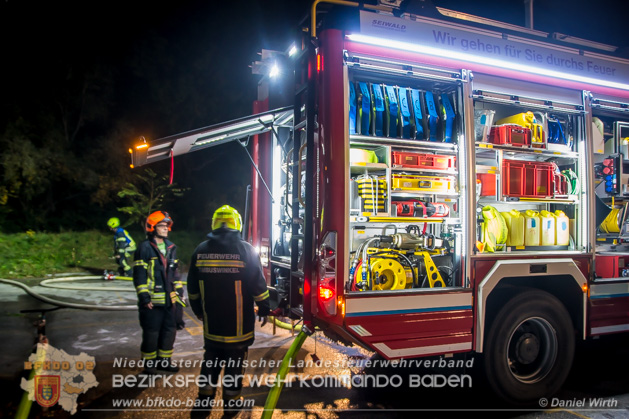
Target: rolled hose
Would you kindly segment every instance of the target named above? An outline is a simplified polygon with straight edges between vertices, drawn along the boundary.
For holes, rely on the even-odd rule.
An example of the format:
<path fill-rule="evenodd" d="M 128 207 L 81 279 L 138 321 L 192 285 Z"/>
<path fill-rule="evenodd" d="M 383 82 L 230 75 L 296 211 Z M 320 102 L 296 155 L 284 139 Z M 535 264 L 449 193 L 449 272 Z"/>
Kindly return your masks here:
<path fill-rule="evenodd" d="M 58 285 L 58 283 L 63 283 L 79 281 L 91 279 L 102 279 L 102 276 L 76 276 L 78 277 L 59 278 L 55 278 L 43 280 L 38 284 L 41 286 L 53 288 L 75 290 L 81 290 L 85 291 L 89 290 L 96 291 L 109 291 L 136 292 L 135 288 L 129 287 L 107 287 L 85 286 L 70 286 Z M 120 279 L 118 276 L 116 279 Z"/>
<path fill-rule="evenodd" d="M 105 306 L 99 305 L 72 303 L 54 299 L 38 294 L 26 285 L 20 282 L 12 280 L 0 278 L 0 283 L 3 283 L 21 288 L 31 296 L 43 302 L 65 308 L 73 308 L 86 310 L 105 311 L 133 311 L 138 310 L 137 305 Z"/>

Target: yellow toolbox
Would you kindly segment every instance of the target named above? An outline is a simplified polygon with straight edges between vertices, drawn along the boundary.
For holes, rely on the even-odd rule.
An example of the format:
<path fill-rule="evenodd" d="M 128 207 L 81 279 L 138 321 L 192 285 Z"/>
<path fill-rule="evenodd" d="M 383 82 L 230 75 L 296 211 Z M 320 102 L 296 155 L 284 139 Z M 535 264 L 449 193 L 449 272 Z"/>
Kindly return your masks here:
<path fill-rule="evenodd" d="M 455 181 L 453 178 L 445 177 L 440 177 L 400 174 L 392 174 L 392 188 L 398 190 L 403 190 L 434 193 L 456 193 Z"/>

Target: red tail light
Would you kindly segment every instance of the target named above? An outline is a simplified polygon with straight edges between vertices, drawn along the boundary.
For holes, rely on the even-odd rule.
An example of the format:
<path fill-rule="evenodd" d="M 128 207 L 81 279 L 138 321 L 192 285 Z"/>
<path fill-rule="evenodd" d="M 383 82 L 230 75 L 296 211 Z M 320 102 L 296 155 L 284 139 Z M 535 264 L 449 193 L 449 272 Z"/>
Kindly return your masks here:
<path fill-rule="evenodd" d="M 322 282 L 322 283 L 323 284 L 319 286 L 319 298 L 323 301 L 321 302 L 326 302 L 334 298 L 336 293 L 335 289 L 332 286 L 325 284 L 330 282 L 334 278 L 325 278 Z"/>
<path fill-rule="evenodd" d="M 336 255 L 337 245 L 336 239 L 337 235 L 334 231 L 326 233 L 319 248 L 318 257 L 318 276 L 317 289 L 319 305 L 327 315 L 333 316 L 337 314 L 337 302 L 339 295 L 337 295 Z"/>

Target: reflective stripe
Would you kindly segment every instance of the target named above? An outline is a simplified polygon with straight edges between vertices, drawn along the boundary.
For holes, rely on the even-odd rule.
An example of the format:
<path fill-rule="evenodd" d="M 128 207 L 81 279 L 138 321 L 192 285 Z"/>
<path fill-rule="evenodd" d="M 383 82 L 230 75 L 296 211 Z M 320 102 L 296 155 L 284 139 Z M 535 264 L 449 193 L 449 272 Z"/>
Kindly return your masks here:
<path fill-rule="evenodd" d="M 196 260 L 196 267 L 234 267 L 243 268 L 246 266 L 244 262 L 240 261 L 224 260 Z"/>
<path fill-rule="evenodd" d="M 241 390 L 237 390 L 223 389 L 224 398 L 225 398 L 228 400 L 234 400 L 238 398 L 241 393 Z"/>
<path fill-rule="evenodd" d="M 196 300 L 200 298 L 200 294 L 190 294 L 188 295 L 190 300 Z"/>
<path fill-rule="evenodd" d="M 216 389 L 208 385 L 209 386 L 204 386 L 199 388 L 199 395 L 208 396 L 214 396 L 216 391 Z"/>
<path fill-rule="evenodd" d="M 257 296 L 254 296 L 254 301 L 261 301 L 266 299 L 269 298 L 269 291 L 267 290 L 261 294 Z"/>
<path fill-rule="evenodd" d="M 136 291 L 139 296 L 142 293 L 149 293 L 149 291 L 146 285 L 139 285 L 136 287 Z"/>
<path fill-rule="evenodd" d="M 141 353 L 142 358 L 147 359 L 155 359 L 157 356 L 157 352 L 146 353 L 142 352 Z"/>
<path fill-rule="evenodd" d="M 225 336 L 213 335 L 208 333 L 204 333 L 204 337 L 210 340 L 227 343 L 233 343 L 245 341 L 253 337 L 254 335 L 254 330 L 244 335 L 238 336 Z"/>
<path fill-rule="evenodd" d="M 242 285 L 242 281 L 235 281 L 236 310 L 236 335 L 238 336 L 242 335 L 243 329 L 243 312 Z"/>
<path fill-rule="evenodd" d="M 209 328 L 209 323 L 207 314 L 205 308 L 205 304 L 202 304 L 203 316 L 203 321 L 204 335 L 208 334 Z M 200 291 L 200 295 L 205 295 L 204 290 L 204 281 L 200 280 L 199 283 Z"/>
<path fill-rule="evenodd" d="M 173 350 L 161 350 L 161 349 L 157 351 L 158 357 L 165 358 L 171 358 L 173 354 Z"/>

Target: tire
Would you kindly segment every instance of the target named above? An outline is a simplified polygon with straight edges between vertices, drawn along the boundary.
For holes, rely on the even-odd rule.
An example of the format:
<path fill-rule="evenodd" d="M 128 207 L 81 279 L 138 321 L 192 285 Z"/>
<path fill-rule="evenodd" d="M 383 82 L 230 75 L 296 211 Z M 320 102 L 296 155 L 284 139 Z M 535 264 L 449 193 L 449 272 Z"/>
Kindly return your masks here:
<path fill-rule="evenodd" d="M 575 347 L 575 334 L 570 316 L 563 304 L 555 297 L 546 292 L 538 290 L 526 290 L 505 303 L 496 315 L 485 339 L 484 352 L 484 367 L 486 376 L 494 392 L 509 403 L 520 404 L 539 403 L 539 399 L 544 397 L 548 398 L 558 391 L 565 381 L 572 365 Z"/>

